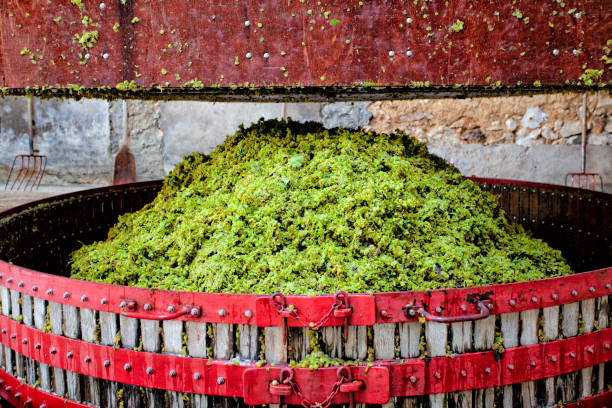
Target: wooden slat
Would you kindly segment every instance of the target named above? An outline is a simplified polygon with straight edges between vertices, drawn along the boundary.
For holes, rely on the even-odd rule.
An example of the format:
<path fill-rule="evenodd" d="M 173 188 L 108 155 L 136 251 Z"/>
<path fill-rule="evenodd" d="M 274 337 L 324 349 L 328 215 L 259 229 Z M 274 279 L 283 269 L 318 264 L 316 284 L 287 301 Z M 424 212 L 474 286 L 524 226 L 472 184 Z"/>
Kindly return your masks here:
<path fill-rule="evenodd" d="M 501 325 L 501 331 L 504 342 L 504 348 L 511 348 L 519 346 L 519 313 L 517 312 L 504 314 L 500 315 Z M 513 385 L 508 385 L 503 387 L 503 395 L 502 404 L 503 408 L 514 408 L 514 398 Z"/>
<path fill-rule="evenodd" d="M 326 354 L 332 357 L 336 358 L 343 358 L 343 352 L 342 348 L 343 344 L 342 326 L 337 326 L 335 327 L 324 327 L 319 330 L 321 334 L 321 340 L 325 346 L 325 350 Z"/>
<path fill-rule="evenodd" d="M 491 316 L 484 319 L 480 320 L 474 322 L 474 339 L 473 341 L 475 350 L 490 350 L 493 346 L 495 338 L 495 316 Z M 494 388 L 488 388 L 486 389 L 479 389 L 474 391 L 474 408 L 486 408 L 494 406 Z"/>
<path fill-rule="evenodd" d="M 64 332 L 65 336 L 74 339 L 80 339 L 80 324 L 79 311 L 75 306 L 63 305 L 64 323 Z M 66 370 L 66 379 L 68 396 L 71 400 L 80 402 L 82 400 L 81 393 L 81 376 L 75 373 Z"/>
<path fill-rule="evenodd" d="M 367 326 L 348 326 L 348 332 L 347 339 L 344 347 L 345 351 L 345 358 L 351 360 L 365 360 L 367 356 Z"/>
<path fill-rule="evenodd" d="M 45 328 L 47 320 L 47 310 L 46 301 L 42 299 L 38 298 L 34 298 L 34 307 L 33 305 L 34 313 L 34 327 L 42 331 Z M 40 388 L 44 391 L 49 392 L 51 391 L 51 378 L 50 367 L 46 364 L 42 363 L 38 363 L 38 376 L 40 384 Z"/>
<path fill-rule="evenodd" d="M 139 320 L 120 315 L 119 319 L 119 323 L 121 342 L 121 348 L 133 349 L 139 346 Z M 138 408 L 142 407 L 142 400 L 139 387 L 131 385 L 123 384 L 123 401 L 125 406 L 128 407 Z M 125 369 L 123 367 L 116 369 Z"/>
<path fill-rule="evenodd" d="M 589 299 L 581 302 L 582 328 L 583 333 L 590 333 L 593 331 L 595 324 L 595 311 L 596 299 Z M 580 381 L 579 385 L 580 391 L 580 399 L 584 399 L 592 395 L 592 380 L 593 367 L 586 367 L 581 370 L 580 375 Z"/>
<path fill-rule="evenodd" d="M 91 343 L 96 343 L 98 339 L 96 334 L 97 328 L 97 311 L 85 308 L 80 308 L 81 336 L 82 340 Z M 84 399 L 89 405 L 100 406 L 100 384 L 98 379 L 90 376 L 84 376 L 83 391 Z"/>
<path fill-rule="evenodd" d="M 10 290 L 11 304 L 11 314 L 14 320 L 20 321 L 22 319 L 21 310 L 21 298 L 20 293 L 15 290 Z M 17 353 L 13 353 L 15 360 L 15 364 L 16 374 L 18 378 L 25 378 L 25 361 L 23 355 Z"/>
<path fill-rule="evenodd" d="M 51 333 L 59 335 L 63 335 L 63 313 L 62 304 L 54 302 L 49 302 L 49 318 L 51 326 Z M 63 396 L 67 393 L 65 374 L 64 370 L 54 367 L 53 370 L 53 391 L 57 394 Z"/>
<path fill-rule="evenodd" d="M 33 298 L 30 296 L 22 294 L 21 296 L 22 300 L 22 309 L 23 323 L 30 327 L 34 327 L 33 310 Z M 27 384 L 34 386 L 36 383 L 36 362 L 32 359 L 26 358 L 25 361 L 26 376 L 26 380 Z"/>
<path fill-rule="evenodd" d="M 421 325 L 419 322 L 411 322 L 407 323 L 400 323 L 399 326 L 400 348 L 400 358 L 416 358 L 420 355 Z M 411 397 L 409 398 L 403 398 L 398 400 L 398 406 L 402 408 L 416 408 L 420 407 L 423 400 L 421 397 Z"/>
<path fill-rule="evenodd" d="M 579 308 L 580 304 L 576 301 L 575 303 L 567 304 L 562 306 L 562 312 L 561 329 L 564 337 L 575 337 L 578 333 Z M 573 401 L 576 397 L 577 373 L 571 373 L 562 375 L 558 380 L 558 384 L 563 401 Z"/>
<path fill-rule="evenodd" d="M 115 346 L 118 333 L 117 316 L 116 314 L 107 312 L 100 312 L 100 343 L 109 346 Z M 100 382 L 101 390 L 101 406 L 109 408 L 118 408 L 119 405 L 118 400 L 119 399 L 118 394 L 119 388 L 116 382 L 103 380 Z"/>
<path fill-rule="evenodd" d="M 443 323 L 431 322 L 426 322 L 425 333 L 428 355 L 432 357 L 437 357 L 444 356 L 446 353 L 448 330 L 447 325 Z M 435 394 L 429 395 L 429 400 L 430 408 L 441 408 L 446 407 L 446 400 L 444 392 L 439 394 Z"/>
<path fill-rule="evenodd" d="M 608 296 L 604 296 L 597 299 L 597 307 L 598 325 L 600 329 L 603 329 L 609 327 L 609 322 L 610 308 Z M 597 368 L 597 378 L 596 393 L 598 394 L 604 391 L 606 386 L 605 375 L 605 364 L 600 364 Z"/>
<path fill-rule="evenodd" d="M 538 343 L 538 323 L 539 309 L 533 309 L 520 312 L 521 325 L 520 342 L 521 346 L 533 345 Z M 535 381 L 530 381 L 521 384 L 521 406 L 526 408 L 533 407 L 537 405 Z"/>
<path fill-rule="evenodd" d="M 157 353 L 161 352 L 161 346 L 160 325 L 159 321 L 140 319 L 142 343 L 144 351 Z M 145 388 L 146 403 L 145 405 L 149 408 L 160 408 L 164 407 L 164 391 L 150 388 Z"/>
<path fill-rule="evenodd" d="M 197 358 L 207 358 L 207 324 L 202 322 L 186 322 L 187 345 L 187 349 L 189 356 Z M 207 408 L 209 404 L 210 400 L 208 396 L 197 394 L 190 394 L 190 407 L 195 408 Z"/>
<path fill-rule="evenodd" d="M 555 306 L 551 307 L 543 308 L 543 338 L 544 342 L 548 342 L 557 340 L 559 336 L 559 306 Z M 556 377 L 551 377 L 543 380 L 543 388 L 544 405 L 547 407 L 552 407 L 556 402 Z"/>
<path fill-rule="evenodd" d="M 472 348 L 473 344 L 472 337 L 472 322 L 451 323 L 451 350 L 453 353 L 460 354 L 469 352 Z M 472 390 L 456 392 L 449 396 L 453 401 L 456 407 L 461 408 L 471 408 L 473 403 Z"/>
<path fill-rule="evenodd" d="M 238 325 L 239 337 L 239 352 L 241 359 L 252 360 L 257 360 L 258 355 L 259 351 L 259 346 L 258 327 L 254 325 Z"/>
<path fill-rule="evenodd" d="M 302 360 L 312 351 L 311 342 L 311 337 L 319 333 L 304 327 L 291 327 L 287 329 L 287 361 L 294 361 L 298 362 Z M 242 343 L 242 336 L 241 334 L 240 342 Z"/>
<path fill-rule="evenodd" d="M 162 323 L 163 330 L 164 350 L 164 354 L 182 355 L 183 351 L 183 321 L 167 320 Z M 166 391 L 166 406 L 173 408 L 184 408 L 183 394 L 178 392 L 170 391 Z M 168 373 L 162 373 L 162 375 L 168 375 Z"/>
<path fill-rule="evenodd" d="M 285 327 L 264 327 L 265 357 L 267 363 L 272 364 L 287 363 L 287 345 L 284 331 Z M 269 404 L 270 408 L 279 408 L 279 404 Z"/>
<path fill-rule="evenodd" d="M 395 359 L 395 334 L 396 324 L 392 323 L 385 323 L 381 324 L 373 324 L 373 340 L 375 359 Z M 386 404 L 382 404 L 382 408 L 390 408 L 394 406 L 394 401 L 392 397 Z"/>
<path fill-rule="evenodd" d="M 0 287 L 0 297 L 2 305 L 2 314 L 6 316 L 10 316 L 11 303 L 10 298 L 10 293 L 8 288 L 4 287 Z M 2 346 L 1 351 L 3 356 L 2 361 L 4 365 L 4 370 L 9 374 L 13 375 L 13 365 L 12 350 L 6 346 Z"/>
<path fill-rule="evenodd" d="M 213 352 L 214 358 L 230 360 L 234 355 L 234 326 L 230 324 L 225 324 L 219 323 L 213 325 Z M 229 407 L 231 406 L 229 398 L 215 398 L 213 405 L 221 407 Z"/>

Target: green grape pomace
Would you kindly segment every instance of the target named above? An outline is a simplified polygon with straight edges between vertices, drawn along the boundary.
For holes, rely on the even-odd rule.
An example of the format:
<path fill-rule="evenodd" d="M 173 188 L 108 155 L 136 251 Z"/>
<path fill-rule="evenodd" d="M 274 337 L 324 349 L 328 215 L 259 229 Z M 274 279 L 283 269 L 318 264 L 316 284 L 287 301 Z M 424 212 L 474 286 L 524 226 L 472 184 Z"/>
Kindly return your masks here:
<path fill-rule="evenodd" d="M 278 290 L 294 294 L 331 293 L 340 289 L 350 292 L 399 291 L 480 285 L 537 279 L 571 273 L 561 254 L 511 221 L 499 207 L 497 197 L 481 189 L 440 158 L 428 153 L 426 147 L 404 133 L 385 134 L 341 129 L 326 130 L 319 124 L 261 120 L 247 128 L 241 128 L 210 155 L 195 153 L 186 157 L 166 179 L 162 190 L 153 202 L 137 212 L 122 216 L 110 232 L 106 241 L 84 246 L 72 255 L 72 276 L 79 279 L 150 288 L 229 293 L 271 293 Z"/>

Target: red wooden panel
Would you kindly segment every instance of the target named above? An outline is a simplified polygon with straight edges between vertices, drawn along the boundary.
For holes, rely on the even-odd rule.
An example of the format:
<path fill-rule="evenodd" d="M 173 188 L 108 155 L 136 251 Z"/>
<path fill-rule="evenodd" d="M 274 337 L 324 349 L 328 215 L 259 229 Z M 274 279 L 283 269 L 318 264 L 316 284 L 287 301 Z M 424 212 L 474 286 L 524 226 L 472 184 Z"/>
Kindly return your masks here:
<path fill-rule="evenodd" d="M 263 0 L 256 3 L 248 1 L 129 0 L 123 5 L 119 2 L 84 1 L 82 9 L 68 2 L 48 2 L 44 0 L 0 0 L 0 72 L 4 86 L 13 89 L 32 87 L 90 88 L 114 87 L 124 81 L 133 81 L 140 88 L 177 88 L 197 80 L 208 90 L 227 95 L 235 94 L 232 86 L 242 89 L 280 87 L 276 94 L 300 93 L 305 91 L 288 87 L 340 87 L 357 95 L 362 91 L 377 92 L 370 86 L 405 87 L 394 92 L 421 92 L 445 85 L 452 91 L 454 85 L 503 86 L 560 86 L 577 83 L 587 69 L 605 70 L 597 82 L 610 83 L 612 72 L 604 64 L 606 42 L 612 37 L 612 11 L 607 0 L 567 0 L 563 2 L 532 0 L 475 2 L 467 0 L 399 1 L 363 1 L 345 0 L 333 2 Z M 86 49 L 75 39 L 84 32 L 98 31 L 98 39 Z M 327 98 L 335 97 L 334 91 L 317 90 Z M 85 17 L 89 17 L 87 28 L 81 23 Z M 252 92 L 250 97 L 256 98 L 262 92 Z"/>

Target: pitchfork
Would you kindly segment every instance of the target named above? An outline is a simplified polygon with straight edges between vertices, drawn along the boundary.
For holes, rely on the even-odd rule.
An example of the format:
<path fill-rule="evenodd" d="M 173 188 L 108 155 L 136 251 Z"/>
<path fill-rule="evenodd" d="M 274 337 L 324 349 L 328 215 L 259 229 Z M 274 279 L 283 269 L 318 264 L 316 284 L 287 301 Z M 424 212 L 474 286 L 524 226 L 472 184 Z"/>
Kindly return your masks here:
<path fill-rule="evenodd" d="M 583 95 L 582 124 L 581 158 L 581 169 L 579 173 L 568 173 L 565 178 L 565 182 L 566 186 L 595 190 L 596 180 L 599 180 L 600 191 L 603 191 L 603 181 L 601 175 L 597 173 L 585 173 L 586 165 L 586 152 L 587 130 L 587 93 L 583 94 Z"/>
<path fill-rule="evenodd" d="M 10 170 L 5 186 L 5 190 L 21 190 L 25 191 L 29 189 L 31 192 L 34 188 L 38 189 L 45 171 L 47 162 L 47 156 L 38 154 L 39 151 L 34 149 L 33 120 L 33 110 L 31 98 L 27 98 L 29 148 L 30 152 L 28 155 L 22 154 L 15 157 Z M 12 173 L 16 173 L 16 177 L 11 181 Z M 16 170 L 19 162 L 19 171 Z"/>

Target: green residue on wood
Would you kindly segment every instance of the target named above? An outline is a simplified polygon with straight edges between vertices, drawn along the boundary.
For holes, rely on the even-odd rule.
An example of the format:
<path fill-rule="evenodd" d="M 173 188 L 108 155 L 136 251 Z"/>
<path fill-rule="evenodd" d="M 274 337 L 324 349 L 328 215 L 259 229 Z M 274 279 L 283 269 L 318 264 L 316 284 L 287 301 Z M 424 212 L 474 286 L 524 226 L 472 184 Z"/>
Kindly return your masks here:
<path fill-rule="evenodd" d="M 478 285 L 536 279 L 571 273 L 560 253 L 527 233 L 522 227 L 512 222 L 499 207 L 497 197 L 481 189 L 440 158 L 429 154 L 425 145 L 401 132 L 389 135 L 341 129 L 326 130 L 319 124 L 262 120 L 248 128 L 242 128 L 209 155 L 195 153 L 185 158 L 167 178 L 157 198 L 138 212 L 122 216 L 109 233 L 107 240 L 82 247 L 72 255 L 72 277 L 123 285 L 165 289 L 238 293 L 270 293 L 276 291 L 301 294 L 330 293 L 340 289 L 352 292 L 411 290 Z"/>

